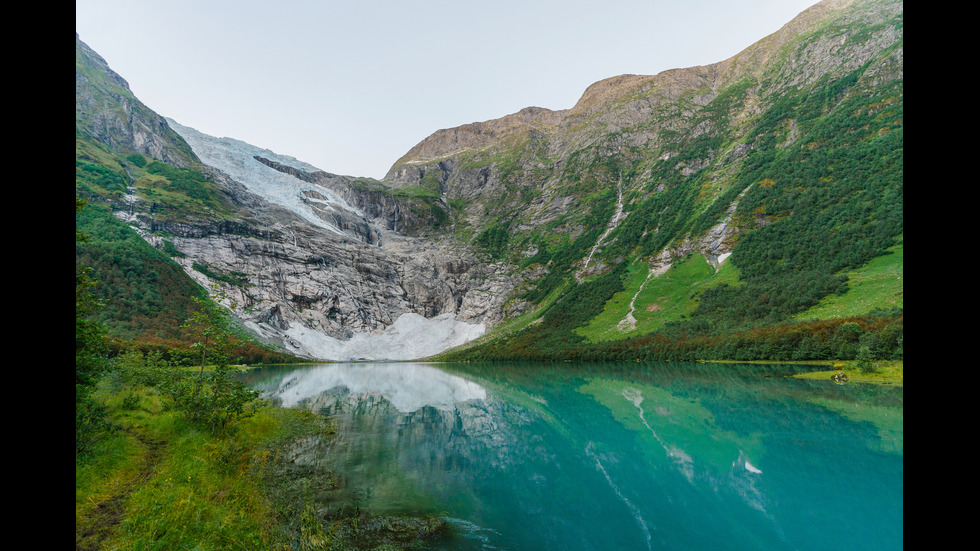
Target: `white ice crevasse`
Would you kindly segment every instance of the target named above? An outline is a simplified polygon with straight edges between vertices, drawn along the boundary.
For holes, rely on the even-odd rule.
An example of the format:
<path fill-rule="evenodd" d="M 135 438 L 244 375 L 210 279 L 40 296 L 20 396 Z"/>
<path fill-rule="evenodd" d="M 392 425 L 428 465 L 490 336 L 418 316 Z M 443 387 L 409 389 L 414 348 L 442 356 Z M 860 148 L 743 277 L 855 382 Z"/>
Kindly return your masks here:
<path fill-rule="evenodd" d="M 316 172 L 320 169 L 289 156 L 281 155 L 232 138 L 218 138 L 204 134 L 192 128 L 184 126 L 169 118 L 167 122 L 190 146 L 194 152 L 203 162 L 224 172 L 236 181 L 244 185 L 249 192 L 299 215 L 314 225 L 342 235 L 343 231 L 318 216 L 308 202 L 318 202 L 327 206 L 347 211 L 359 217 L 363 217 L 363 213 L 348 204 L 332 190 L 306 182 L 286 173 L 280 172 L 258 161 L 253 157 L 258 156 L 307 172 Z M 306 197 L 306 191 L 315 191 L 328 199 L 323 201 Z"/>

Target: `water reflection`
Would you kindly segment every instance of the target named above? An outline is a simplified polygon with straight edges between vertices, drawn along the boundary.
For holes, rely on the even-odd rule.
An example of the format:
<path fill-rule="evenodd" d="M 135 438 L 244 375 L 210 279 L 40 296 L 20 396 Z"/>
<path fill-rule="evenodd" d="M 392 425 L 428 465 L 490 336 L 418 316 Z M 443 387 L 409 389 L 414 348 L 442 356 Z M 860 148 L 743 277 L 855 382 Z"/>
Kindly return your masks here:
<path fill-rule="evenodd" d="M 280 379 L 267 381 L 262 389 L 268 397 L 285 407 L 297 407 L 325 393 L 342 389 L 351 394 L 360 395 L 377 395 L 403 413 L 413 412 L 426 406 L 445 411 L 452 410 L 458 402 L 486 399 L 486 391 L 479 385 L 461 377 L 452 375 L 425 364 L 358 363 L 354 364 L 329 364 L 290 371 Z"/>
<path fill-rule="evenodd" d="M 697 364 L 407 364 L 337 364 L 298 369 L 268 369 L 253 374 L 251 383 L 285 406 L 310 408 L 336 419 L 339 435 L 296 456 L 296 460 L 342 473 L 348 492 L 361 506 L 381 512 L 434 512 L 453 519 L 461 533 L 447 549 L 753 549 L 902 548 L 902 389 L 787 378 L 804 367 Z"/>

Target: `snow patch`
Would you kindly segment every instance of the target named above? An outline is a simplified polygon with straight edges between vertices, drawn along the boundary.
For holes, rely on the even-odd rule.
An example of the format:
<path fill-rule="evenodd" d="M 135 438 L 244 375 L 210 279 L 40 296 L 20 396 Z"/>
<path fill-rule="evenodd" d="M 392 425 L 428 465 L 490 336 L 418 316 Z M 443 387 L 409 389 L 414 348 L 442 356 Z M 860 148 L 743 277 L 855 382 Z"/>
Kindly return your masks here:
<path fill-rule="evenodd" d="M 454 314 L 445 314 L 429 319 L 414 313 L 407 313 L 402 315 L 390 326 L 381 333 L 359 333 L 346 341 L 334 338 L 297 324 L 286 330 L 287 344 L 306 356 L 322 360 L 339 361 L 368 360 L 411 360 L 424 358 L 463 344 L 484 334 L 486 325 L 465 323 L 457 320 Z"/>

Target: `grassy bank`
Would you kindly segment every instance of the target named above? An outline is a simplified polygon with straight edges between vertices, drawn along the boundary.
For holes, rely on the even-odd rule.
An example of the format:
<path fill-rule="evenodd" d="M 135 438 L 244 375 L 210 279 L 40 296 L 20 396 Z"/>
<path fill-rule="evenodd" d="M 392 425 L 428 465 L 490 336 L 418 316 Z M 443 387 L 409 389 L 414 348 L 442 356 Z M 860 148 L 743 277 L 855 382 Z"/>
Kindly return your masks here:
<path fill-rule="evenodd" d="M 814 371 L 792 375 L 792 377 L 819 380 L 823 379 L 832 380 L 835 375 L 843 372 L 847 377 L 847 383 L 864 383 L 894 385 L 903 386 L 904 360 L 887 361 L 873 361 L 870 365 L 862 365 L 856 360 L 843 361 L 833 360 L 789 361 L 782 362 L 764 361 L 744 361 L 712 360 L 711 363 L 742 363 L 816 365 L 827 365 L 827 370 Z"/>
<path fill-rule="evenodd" d="M 97 393 L 111 427 L 76 458 L 76 549 L 266 549 L 270 550 L 361 549 L 411 549 L 447 530 L 443 520 L 432 517 L 378 517 L 360 509 L 355 501 L 331 510 L 318 506 L 317 492 L 329 490 L 340 483 L 338 476 L 295 462 L 299 444 L 332 437 L 334 430 L 326 418 L 305 411 L 275 408 L 261 403 L 253 415 L 240 419 L 217 433 L 191 423 L 184 414 L 172 408 L 157 389 L 150 387 L 116 387 L 104 380 Z"/>
<path fill-rule="evenodd" d="M 794 377 L 812 379 L 831 379 L 840 373 L 846 374 L 846 383 L 855 383 L 885 384 L 903 386 L 904 361 L 875 361 L 869 366 L 861 366 L 857 360 L 842 362 L 826 362 L 829 367 L 827 371 L 818 371 L 794 375 Z"/>

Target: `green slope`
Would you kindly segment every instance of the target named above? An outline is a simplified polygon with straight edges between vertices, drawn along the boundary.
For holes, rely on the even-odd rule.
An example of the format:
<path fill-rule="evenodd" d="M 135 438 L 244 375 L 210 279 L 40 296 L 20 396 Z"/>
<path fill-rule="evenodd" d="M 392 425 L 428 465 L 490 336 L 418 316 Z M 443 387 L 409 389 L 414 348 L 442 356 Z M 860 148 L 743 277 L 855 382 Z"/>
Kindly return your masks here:
<path fill-rule="evenodd" d="M 847 272 L 847 290 L 842 294 L 836 294 L 825 297 L 816 305 L 796 315 L 793 319 L 802 320 L 811 320 L 830 319 L 864 315 L 873 310 L 903 309 L 904 277 L 903 244 L 900 240 L 900 244 L 890 247 L 887 254 L 873 259 L 859 268 Z"/>
<path fill-rule="evenodd" d="M 540 323 L 469 349 L 473 359 L 568 359 L 627 352 L 713 358 L 735 342 L 739 356 L 788 357 L 810 352 L 821 358 L 855 351 L 833 340 L 837 325 L 797 324 L 807 320 L 842 320 L 855 315 L 862 331 L 901 330 L 901 245 L 903 233 L 903 137 L 902 14 L 900 2 L 858 2 L 811 25 L 770 53 L 768 64 L 716 90 L 693 87 L 664 104 L 661 88 L 639 86 L 603 106 L 596 103 L 589 120 L 508 144 L 523 149 L 487 154 L 483 160 L 508 159 L 501 193 L 486 207 L 495 228 L 505 228 L 506 258 L 521 266 L 536 264 L 548 270 L 522 297 L 545 308 Z M 727 242 L 733 252 L 717 275 L 698 253 L 689 255 L 661 276 L 647 279 L 649 261 L 668 249 L 676 253 L 694 245 L 723 220 L 734 230 Z M 536 223 L 526 198 L 555 191 L 570 205 L 543 225 Z M 549 141 L 577 142 L 562 133 L 577 132 L 585 147 L 542 160 Z M 842 68 L 806 79 L 814 51 L 821 51 Z M 610 233 L 604 234 L 615 207 L 617 185 L 622 189 L 624 216 Z M 645 118 L 618 118 L 659 101 L 663 108 Z M 860 59 L 849 59 L 825 45 L 835 42 L 851 48 Z M 545 307 L 543 298 L 564 285 L 567 291 Z M 581 281 L 579 272 L 587 255 L 594 270 Z M 694 72 L 680 72 L 677 80 L 701 78 Z M 632 313 L 635 325 L 621 324 Z"/>
<path fill-rule="evenodd" d="M 592 341 L 607 341 L 650 333 L 660 329 L 669 322 L 681 322 L 693 313 L 697 306 L 697 298 L 700 293 L 713 286 L 725 283 L 732 284 L 737 282 L 737 270 L 729 263 L 725 263 L 717 272 L 702 255 L 692 254 L 672 266 L 664 273 L 658 276 L 653 274 L 645 262 L 634 262 L 624 284 L 624 290 L 617 293 L 605 305 L 604 311 L 574 332 Z"/>

